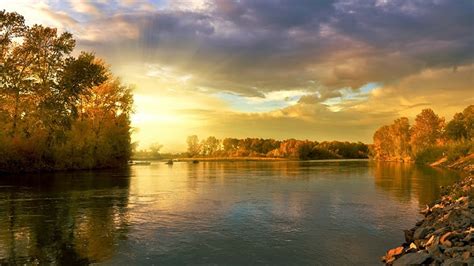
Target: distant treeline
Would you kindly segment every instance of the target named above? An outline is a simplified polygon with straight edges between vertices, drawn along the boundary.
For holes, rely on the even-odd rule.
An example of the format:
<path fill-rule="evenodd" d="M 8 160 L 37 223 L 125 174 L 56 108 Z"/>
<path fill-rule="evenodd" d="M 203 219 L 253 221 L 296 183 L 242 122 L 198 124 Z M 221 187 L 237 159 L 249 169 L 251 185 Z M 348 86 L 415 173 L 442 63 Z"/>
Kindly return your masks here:
<path fill-rule="evenodd" d="M 64 169 L 79 169 L 117 166 L 126 163 L 130 155 L 130 116 L 133 100 L 130 88 L 123 86 L 117 78 L 113 77 L 106 65 L 92 54 L 83 52 L 77 58 L 71 55 L 75 45 L 75 41 L 70 33 L 58 33 L 57 29 L 36 25 L 30 27 L 25 25 L 23 17 L 19 14 L 0 11 L 0 172 Z"/>
<path fill-rule="evenodd" d="M 360 142 L 355 143 L 335 141 L 329 142 L 319 142 L 315 141 L 290 139 L 281 141 L 272 139 L 252 138 L 239 139 L 235 138 L 225 138 L 221 140 L 211 136 L 200 141 L 196 135 L 187 137 L 187 143 L 188 147 L 187 154 L 190 157 L 259 157 L 299 159 L 303 160 L 314 159 L 368 158 L 368 146 Z"/>
<path fill-rule="evenodd" d="M 410 125 L 408 118 L 404 117 L 397 119 L 390 125 L 383 126 L 376 131 L 373 138 L 374 142 L 371 152 L 375 160 L 390 161 L 415 161 L 425 163 L 432 162 L 443 157 L 450 161 L 474 152 L 474 105 L 470 105 L 461 112 L 456 114 L 452 120 L 446 123 L 444 118 L 440 117 L 430 109 L 425 109 L 417 116 L 413 125 Z"/>

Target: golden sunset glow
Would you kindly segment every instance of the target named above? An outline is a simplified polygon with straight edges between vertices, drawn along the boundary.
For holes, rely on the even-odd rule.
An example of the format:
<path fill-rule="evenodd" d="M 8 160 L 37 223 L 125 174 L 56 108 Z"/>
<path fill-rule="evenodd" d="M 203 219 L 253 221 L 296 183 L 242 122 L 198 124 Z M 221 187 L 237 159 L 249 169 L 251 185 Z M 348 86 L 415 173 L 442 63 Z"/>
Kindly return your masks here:
<path fill-rule="evenodd" d="M 473 102 L 472 21 L 461 2 L 449 5 L 447 1 L 440 1 L 432 5 L 420 3 L 397 3 L 393 1 L 376 1 L 370 6 L 359 5 L 356 1 L 343 1 L 272 5 L 264 1 L 213 1 L 209 0 L 159 1 L 1 1 L 2 8 L 24 14 L 27 24 L 40 23 L 73 33 L 77 40 L 77 50 L 91 50 L 110 64 L 113 72 L 126 83 L 134 86 L 135 112 L 132 117 L 133 141 L 145 147 L 153 143 L 164 144 L 163 151 L 173 152 L 184 151 L 186 146 L 185 139 L 188 135 L 228 137 L 296 138 L 300 139 L 364 141 L 370 142 L 374 130 L 381 124 L 387 123 L 400 116 L 407 116 L 412 119 L 424 108 L 430 108 L 448 120 L 459 110 Z M 415 26 L 406 26 L 403 21 L 412 20 Z M 284 9 L 287 15 L 282 17 L 276 14 Z M 439 29 L 435 21 L 444 25 Z M 354 19 L 361 23 L 353 24 Z"/>

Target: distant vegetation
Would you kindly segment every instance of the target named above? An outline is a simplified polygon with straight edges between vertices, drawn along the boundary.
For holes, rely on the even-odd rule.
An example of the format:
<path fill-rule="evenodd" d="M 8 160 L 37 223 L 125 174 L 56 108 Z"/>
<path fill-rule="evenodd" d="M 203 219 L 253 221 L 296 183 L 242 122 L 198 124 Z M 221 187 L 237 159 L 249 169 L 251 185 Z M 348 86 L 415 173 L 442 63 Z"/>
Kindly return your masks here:
<path fill-rule="evenodd" d="M 255 157 L 278 158 L 286 158 L 306 160 L 311 159 L 331 159 L 354 158 L 368 158 L 368 146 L 360 142 L 355 143 L 335 141 L 329 142 L 319 142 L 315 141 L 290 139 L 281 141 L 272 139 L 252 138 L 239 139 L 235 138 L 225 138 L 221 140 L 211 136 L 199 142 L 197 135 L 192 135 L 187 138 L 188 149 L 187 154 L 190 157 Z"/>
<path fill-rule="evenodd" d="M 195 158 L 254 158 L 269 159 L 273 158 L 284 159 L 299 159 L 303 160 L 316 159 L 355 159 L 368 158 L 369 145 L 359 142 L 355 143 L 351 142 L 339 142 L 341 141 L 323 142 L 291 139 L 280 141 L 280 140 L 256 138 L 247 138 L 243 139 L 231 138 L 217 139 L 214 135 L 200 141 L 197 135 L 192 135 L 187 138 L 187 152 L 175 154 L 165 153 L 164 154 L 159 152 L 162 146 L 158 144 L 152 144 L 149 149 L 135 151 L 133 155 L 134 159 L 161 159 L 184 158 L 188 157 Z"/>
<path fill-rule="evenodd" d="M 453 161 L 461 157 L 474 152 L 474 105 L 469 105 L 463 112 L 455 114 L 454 118 L 446 124 L 445 119 L 437 115 L 430 109 L 424 109 L 416 118 L 414 124 L 410 127 L 409 120 L 405 117 L 395 120 L 393 124 L 384 126 L 378 129 L 374 135 L 374 143 L 371 151 L 374 159 L 385 161 L 414 161 L 422 163 L 431 163 L 441 158 L 445 158 L 449 161 Z"/>
<path fill-rule="evenodd" d="M 77 57 L 71 55 L 75 45 L 75 41 L 70 33 L 58 33 L 56 29 L 37 25 L 29 27 L 25 25 L 23 17 L 19 14 L 0 11 L 0 171 L 19 171 L 92 168 L 117 166 L 126 163 L 130 155 L 130 117 L 133 101 L 130 88 L 123 86 L 117 78 L 113 77 L 105 63 L 90 53 L 81 52 Z"/>

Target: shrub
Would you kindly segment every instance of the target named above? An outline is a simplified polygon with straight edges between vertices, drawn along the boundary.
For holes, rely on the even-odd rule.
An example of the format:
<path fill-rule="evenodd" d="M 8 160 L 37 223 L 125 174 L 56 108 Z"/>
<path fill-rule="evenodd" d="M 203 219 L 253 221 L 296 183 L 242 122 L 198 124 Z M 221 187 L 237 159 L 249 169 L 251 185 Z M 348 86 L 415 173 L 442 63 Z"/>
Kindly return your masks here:
<path fill-rule="evenodd" d="M 447 148 L 446 147 L 434 146 L 430 146 L 418 152 L 415 157 L 415 162 L 418 163 L 427 164 L 432 163 L 436 161 L 445 156 Z"/>

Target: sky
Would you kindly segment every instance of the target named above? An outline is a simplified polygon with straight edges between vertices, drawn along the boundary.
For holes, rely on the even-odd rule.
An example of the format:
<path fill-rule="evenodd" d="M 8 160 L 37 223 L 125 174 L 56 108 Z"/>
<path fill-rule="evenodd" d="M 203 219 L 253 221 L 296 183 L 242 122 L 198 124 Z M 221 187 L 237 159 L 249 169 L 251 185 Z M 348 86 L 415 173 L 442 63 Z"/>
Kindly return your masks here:
<path fill-rule="evenodd" d="M 339 140 L 372 142 L 373 132 L 382 125 L 390 123 L 397 117 L 406 116 L 412 120 L 422 109 L 429 108 L 449 120 L 452 116 L 474 102 L 474 0 L 337 0 L 333 1 L 293 0 L 64 0 L 0 0 L 0 9 L 18 12 L 24 16 L 27 24 L 39 23 L 73 33 L 77 42 L 76 51 L 92 51 L 107 62 L 113 71 L 123 82 L 134 86 L 135 112 L 132 118 L 133 138 L 143 149 L 153 143 L 162 143 L 164 152 L 177 152 L 186 150 L 185 138 L 189 135 L 244 138 L 253 137 L 282 139 Z"/>

